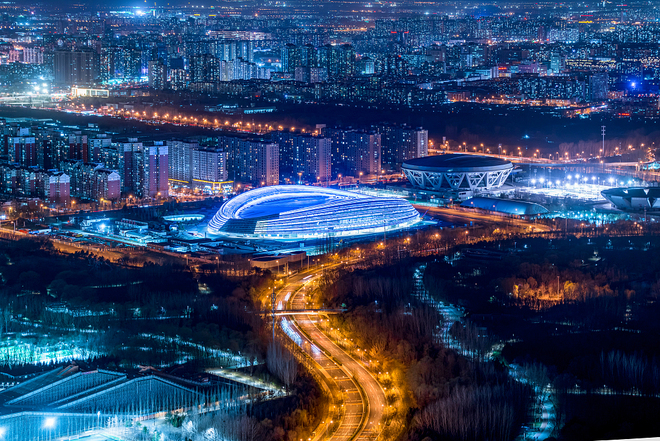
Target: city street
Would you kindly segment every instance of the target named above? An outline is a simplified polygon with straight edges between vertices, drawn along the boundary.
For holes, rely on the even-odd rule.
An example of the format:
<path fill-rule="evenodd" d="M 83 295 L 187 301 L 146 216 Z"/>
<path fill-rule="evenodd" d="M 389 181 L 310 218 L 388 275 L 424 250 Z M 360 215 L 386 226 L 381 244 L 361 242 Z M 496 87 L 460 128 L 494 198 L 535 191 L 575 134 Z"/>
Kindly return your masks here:
<path fill-rule="evenodd" d="M 426 213 L 431 216 L 438 219 L 458 226 L 462 226 L 470 222 L 477 225 L 500 224 L 508 220 L 513 224 L 532 227 L 536 231 L 551 231 L 550 227 L 521 219 L 508 216 L 502 214 L 484 213 L 466 209 L 441 207 L 433 208 L 412 204 L 422 213 Z"/>

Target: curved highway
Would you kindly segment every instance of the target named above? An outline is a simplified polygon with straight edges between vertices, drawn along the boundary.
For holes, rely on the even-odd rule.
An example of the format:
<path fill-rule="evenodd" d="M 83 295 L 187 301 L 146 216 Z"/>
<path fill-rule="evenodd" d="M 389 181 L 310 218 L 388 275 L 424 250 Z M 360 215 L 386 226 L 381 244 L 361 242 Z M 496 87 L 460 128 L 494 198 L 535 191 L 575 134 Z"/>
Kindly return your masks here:
<path fill-rule="evenodd" d="M 333 398 L 330 411 L 336 406 L 341 410 L 330 416 L 332 423 L 326 426 L 328 422 L 326 417 L 317 430 L 315 439 L 346 440 L 376 440 L 384 427 L 384 414 L 386 403 L 384 391 L 371 373 L 331 340 L 318 325 L 319 317 L 314 315 L 296 315 L 280 320 L 280 327 L 293 341 L 315 360 L 318 373 L 324 378 Z M 321 270 L 310 274 L 304 273 L 290 277 L 288 282 L 277 295 L 277 309 L 305 309 L 310 285 L 322 275 Z M 341 396 L 341 401 L 336 400 Z"/>

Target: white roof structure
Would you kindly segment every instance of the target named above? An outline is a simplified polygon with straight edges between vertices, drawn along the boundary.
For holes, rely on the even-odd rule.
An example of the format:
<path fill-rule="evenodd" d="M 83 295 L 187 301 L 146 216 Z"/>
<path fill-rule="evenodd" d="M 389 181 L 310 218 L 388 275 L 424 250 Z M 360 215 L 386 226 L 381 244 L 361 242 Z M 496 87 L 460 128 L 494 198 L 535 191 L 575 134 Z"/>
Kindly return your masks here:
<path fill-rule="evenodd" d="M 403 163 L 402 170 L 413 186 L 429 190 L 441 190 L 445 189 L 458 190 L 491 190 L 502 186 L 513 169 L 513 163 L 496 157 L 461 154 L 444 154 L 413 159 Z"/>

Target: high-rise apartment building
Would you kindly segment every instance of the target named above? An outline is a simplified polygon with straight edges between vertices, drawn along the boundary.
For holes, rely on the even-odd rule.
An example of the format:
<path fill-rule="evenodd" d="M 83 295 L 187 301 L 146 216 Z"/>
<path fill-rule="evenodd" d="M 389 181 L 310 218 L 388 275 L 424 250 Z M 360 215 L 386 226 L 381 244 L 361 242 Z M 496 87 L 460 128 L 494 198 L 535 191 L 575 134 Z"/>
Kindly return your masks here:
<path fill-rule="evenodd" d="M 142 197 L 159 198 L 168 198 L 168 147 L 161 140 L 150 145 L 143 145 L 143 159 L 142 180 L 143 184 L 140 192 Z"/>
<path fill-rule="evenodd" d="M 219 67 L 218 60 L 213 56 L 209 54 L 202 54 L 191 57 L 189 74 L 191 83 L 212 83 L 218 81 L 219 77 Z"/>
<path fill-rule="evenodd" d="M 102 152 L 107 149 L 112 145 L 112 139 L 110 135 L 104 134 L 98 134 L 88 139 L 88 157 L 90 161 L 95 162 L 103 162 L 106 166 L 110 167 L 102 158 Z"/>
<path fill-rule="evenodd" d="M 90 85 L 95 82 L 97 74 L 96 53 L 90 49 L 84 49 L 80 50 L 57 50 L 54 54 L 54 84 L 71 86 L 76 85 Z"/>
<path fill-rule="evenodd" d="M 322 129 L 322 134 L 332 140 L 332 164 L 337 174 L 342 174 L 346 176 L 350 176 L 359 177 L 363 175 L 369 175 L 380 174 L 381 170 L 381 134 L 374 132 L 361 130 L 338 128 L 326 128 Z"/>
<path fill-rule="evenodd" d="M 69 149 L 67 154 L 68 159 L 81 160 L 84 162 L 90 162 L 88 140 L 88 136 L 78 131 L 69 135 L 68 140 Z"/>
<path fill-rule="evenodd" d="M 279 147 L 277 143 L 268 141 L 263 139 L 253 138 L 246 136 L 221 136 L 219 139 L 219 147 L 223 149 L 228 155 L 227 166 L 229 178 L 235 181 L 249 183 L 255 186 L 276 185 L 279 183 Z"/>
<path fill-rule="evenodd" d="M 129 138 L 127 142 L 121 142 L 121 148 L 122 154 L 120 159 L 119 168 L 122 185 L 122 191 L 129 194 L 133 194 L 137 197 L 142 197 L 143 183 L 143 170 L 144 166 L 143 147 L 143 142 L 138 142 L 137 138 Z"/>
<path fill-rule="evenodd" d="M 67 174 L 60 172 L 48 173 L 47 185 L 45 189 L 45 195 L 49 201 L 57 204 L 61 204 L 65 205 L 69 203 L 70 199 L 70 179 Z"/>
<path fill-rule="evenodd" d="M 37 165 L 37 157 L 36 140 L 34 136 L 20 136 L 16 137 L 7 137 L 9 158 L 10 162 L 29 167 Z"/>
<path fill-rule="evenodd" d="M 62 169 L 70 179 L 70 195 L 74 197 L 78 197 L 86 199 L 100 201 L 101 199 L 108 200 L 115 200 L 119 198 L 121 193 L 121 183 L 120 176 L 116 171 L 105 168 L 102 164 L 92 163 L 87 163 L 77 160 L 64 160 L 61 164 Z"/>
<path fill-rule="evenodd" d="M 196 148 L 192 150 L 192 184 L 194 188 L 201 188 L 210 190 L 214 192 L 221 191 L 221 184 L 227 180 L 228 174 L 226 166 L 227 164 L 227 154 L 222 149 L 214 148 Z"/>
<path fill-rule="evenodd" d="M 100 200 L 100 199 L 109 200 L 116 200 L 120 198 L 121 194 L 121 182 L 119 174 L 116 171 L 105 168 L 96 168 L 94 172 L 94 191 L 95 199 Z"/>
<path fill-rule="evenodd" d="M 150 61 L 148 65 L 148 83 L 149 87 L 155 89 L 159 90 L 163 90 L 167 88 L 167 67 L 163 62 L 159 60 L 160 61 Z"/>
<path fill-rule="evenodd" d="M 329 181 L 331 176 L 331 151 L 332 143 L 330 139 L 320 136 L 315 136 L 287 131 L 281 131 L 273 133 L 273 140 L 279 144 L 280 150 L 280 173 L 281 177 L 290 179 L 295 182 L 302 180 L 317 183 L 324 183 Z"/>
<path fill-rule="evenodd" d="M 428 156 L 428 131 L 421 128 L 412 128 L 400 125 L 380 125 L 375 127 L 376 131 L 381 134 L 383 164 L 388 164 L 392 169 L 399 170 L 403 162 L 420 157 Z"/>
<path fill-rule="evenodd" d="M 175 185 L 182 185 L 187 186 L 191 184 L 192 176 L 192 169 L 191 165 L 192 159 L 192 153 L 199 145 L 197 141 L 187 140 L 167 140 L 168 154 L 169 180 Z"/>

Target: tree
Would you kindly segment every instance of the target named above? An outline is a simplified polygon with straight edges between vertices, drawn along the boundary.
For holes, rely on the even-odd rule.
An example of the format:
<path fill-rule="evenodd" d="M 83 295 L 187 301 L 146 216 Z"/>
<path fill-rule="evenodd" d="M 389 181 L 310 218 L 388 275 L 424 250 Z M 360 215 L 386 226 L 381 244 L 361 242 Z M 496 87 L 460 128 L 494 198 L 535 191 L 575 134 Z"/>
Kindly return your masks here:
<path fill-rule="evenodd" d="M 294 356 L 280 343 L 275 341 L 271 341 L 268 347 L 267 356 L 267 364 L 269 371 L 280 379 L 285 385 L 288 391 L 290 386 L 293 384 L 297 376 L 298 370 L 298 365 Z"/>

